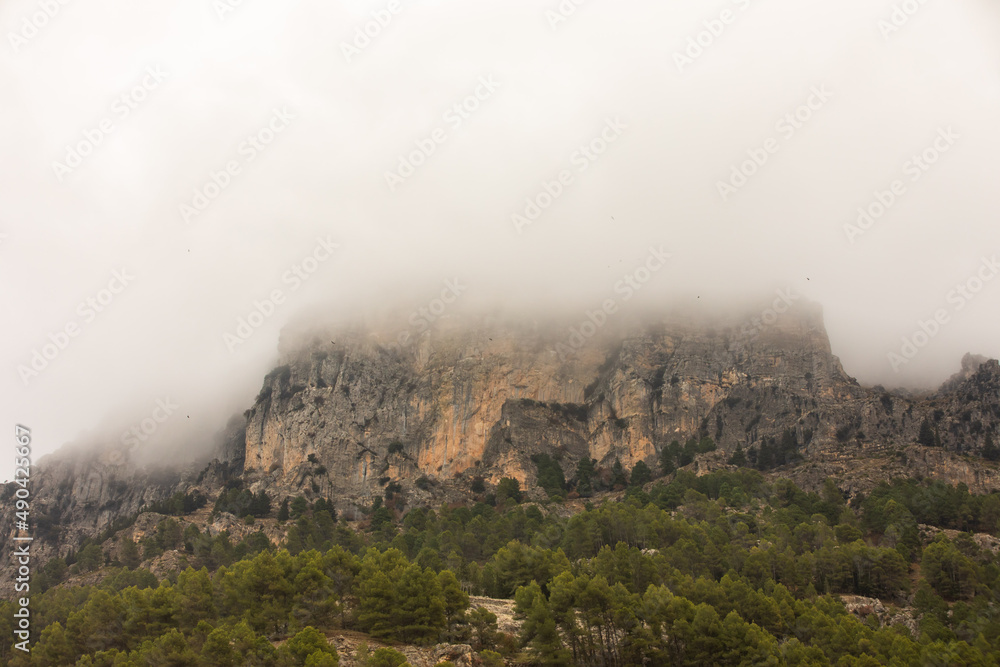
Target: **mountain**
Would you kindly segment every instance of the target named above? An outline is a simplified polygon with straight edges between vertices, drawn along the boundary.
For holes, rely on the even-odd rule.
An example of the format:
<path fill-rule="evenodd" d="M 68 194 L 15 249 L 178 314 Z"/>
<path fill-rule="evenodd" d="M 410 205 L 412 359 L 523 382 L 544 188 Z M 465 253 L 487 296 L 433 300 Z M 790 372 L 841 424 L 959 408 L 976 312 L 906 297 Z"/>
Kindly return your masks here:
<path fill-rule="evenodd" d="M 286 343 L 281 364 L 265 377 L 259 394 L 245 414 L 232 420 L 205 459 L 180 467 L 141 468 L 110 450 L 97 454 L 79 449 L 57 453 L 38 463 L 32 481 L 35 552 L 41 560 L 67 551 L 176 493 L 202 493 L 211 501 L 233 480 L 276 501 L 295 496 L 330 499 L 343 516 L 356 516 L 392 482 L 405 489 L 408 506 L 468 500 L 477 477 L 489 489 L 508 476 L 517 479 L 530 497 L 545 497 L 537 485 L 540 456 L 547 455 L 571 481 L 581 459 L 593 459 L 606 476 L 618 460 L 627 470 L 644 461 L 653 470 L 671 443 L 710 438 L 717 449 L 677 462 L 701 473 L 727 466 L 734 455 L 810 490 L 820 488 L 829 476 L 848 494 L 862 493 L 893 477 L 919 475 L 967 485 L 975 493 L 1000 489 L 1000 472 L 993 461 L 1000 417 L 1000 363 L 967 355 L 960 371 L 935 392 L 918 395 L 859 385 L 833 356 L 818 305 L 797 304 L 768 324 L 757 318 L 724 320 L 674 313 L 630 321 L 554 324 L 490 317 L 444 319 L 420 336 L 400 336 L 390 327 L 357 324 L 319 330 Z M 4 525 L 13 526 L 13 483 L 3 488 Z M 4 564 L 0 586 L 9 590 L 14 569 Z"/>

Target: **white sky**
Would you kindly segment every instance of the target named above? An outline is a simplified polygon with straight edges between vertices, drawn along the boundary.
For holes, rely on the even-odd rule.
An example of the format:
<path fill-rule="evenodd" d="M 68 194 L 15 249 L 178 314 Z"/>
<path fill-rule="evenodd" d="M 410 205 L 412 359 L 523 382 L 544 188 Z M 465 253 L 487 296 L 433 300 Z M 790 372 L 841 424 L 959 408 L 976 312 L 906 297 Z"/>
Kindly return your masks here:
<path fill-rule="evenodd" d="M 198 446 L 233 412 L 248 408 L 275 356 L 281 326 L 303 308 L 346 313 L 360 304 L 408 313 L 438 295 L 446 278 L 468 283 L 467 299 L 579 311 L 599 305 L 622 275 L 641 265 L 650 245 L 662 245 L 674 255 L 641 296 L 648 304 L 670 296 L 730 307 L 783 287 L 822 303 L 832 344 L 848 372 L 873 385 L 935 385 L 956 370 L 965 351 L 1000 356 L 1000 280 L 989 281 L 961 310 L 950 290 L 975 276 L 983 258 L 999 254 L 1000 4 L 986 0 L 930 0 L 891 35 L 878 27 L 893 14 L 893 1 L 587 1 L 553 29 L 546 15 L 560 3 L 519 0 L 402 0 L 388 24 L 348 63 L 341 45 L 390 2 L 246 1 L 219 17 L 220 2 L 71 1 L 43 21 L 37 0 L 0 4 L 0 305 L 6 318 L 0 337 L 0 429 L 23 423 L 35 432 L 35 459 L 66 442 L 110 432 L 112 441 L 168 398 L 182 406 L 149 441 L 169 450 L 178 437 Z M 222 337 L 275 288 L 287 299 L 247 342 L 231 353 Z M 913 359 L 895 373 L 886 357 L 940 308 L 949 320 Z M 178 209 L 231 160 L 241 168 L 218 198 L 186 225 Z M 534 223 L 518 233 L 510 219 L 565 169 L 574 179 Z M 383 175 L 439 127 L 447 139 L 393 192 Z M 779 150 L 725 202 L 716 184 L 772 137 Z M 898 178 L 903 188 L 888 212 L 851 244 L 843 228 Z M 17 370 L 71 322 L 81 331 L 27 384 Z M 312 253 L 320 236 L 341 246 L 298 290 L 282 274 Z M 581 173 L 573 154 L 616 117 L 628 127 Z M 103 311 L 87 322 L 77 305 L 98 294 L 123 267 L 135 278 Z M 674 56 L 727 9 L 732 20 L 694 62 L 679 68 Z M 52 165 L 103 123 L 113 130 L 60 181 Z M 943 127 L 959 137 L 915 182 L 905 163 L 932 145 Z M 792 136 L 775 125 L 823 86 L 831 95 Z M 251 162 L 243 141 L 267 127 L 277 108 L 295 116 Z M 444 112 L 476 91 L 482 76 L 498 84 L 459 125 Z M 125 114 L 121 99 L 157 67 L 167 75 Z M 13 451 L 0 459 L 3 479 L 13 471 Z"/>

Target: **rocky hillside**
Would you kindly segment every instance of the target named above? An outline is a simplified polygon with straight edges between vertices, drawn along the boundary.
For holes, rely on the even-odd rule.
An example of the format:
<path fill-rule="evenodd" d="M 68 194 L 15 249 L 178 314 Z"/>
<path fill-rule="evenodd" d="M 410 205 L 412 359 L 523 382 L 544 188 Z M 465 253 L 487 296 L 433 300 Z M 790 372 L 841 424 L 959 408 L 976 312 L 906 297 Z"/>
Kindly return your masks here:
<path fill-rule="evenodd" d="M 534 454 L 548 454 L 559 462 L 568 481 L 582 457 L 596 459 L 598 468 L 610 468 L 617 459 L 628 468 L 643 460 L 655 470 L 659 453 L 674 440 L 711 437 L 720 448 L 690 464 L 699 471 L 723 466 L 738 449 L 753 463 L 815 489 L 830 475 L 847 491 L 863 491 L 891 475 L 917 474 L 968 485 L 974 492 L 1000 488 L 1000 473 L 993 462 L 1000 419 L 1000 364 L 967 355 L 960 372 L 936 392 L 920 396 L 861 386 L 845 373 L 831 349 L 817 305 L 795 306 L 770 325 L 740 320 L 707 322 L 677 315 L 601 327 L 592 338 L 573 337 L 568 328 L 494 319 L 442 320 L 440 326 L 409 340 L 362 325 L 325 331 L 286 353 L 282 365 L 267 375 L 255 403 L 219 437 L 214 463 L 193 463 L 186 470 L 143 471 L 118 457 L 77 452 L 56 454 L 37 467 L 33 479 L 36 550 L 42 560 L 112 526 L 113 522 L 177 491 L 199 490 L 214 501 L 225 480 L 237 475 L 254 492 L 265 490 L 275 500 L 297 495 L 330 498 L 342 513 L 367 504 L 394 481 L 406 489 L 409 503 L 467 499 L 472 478 L 481 477 L 487 486 L 511 476 L 536 495 Z M 14 526 L 12 502 L 4 502 L 3 526 Z M 4 501 L 12 499 L 13 484 L 3 489 Z"/>

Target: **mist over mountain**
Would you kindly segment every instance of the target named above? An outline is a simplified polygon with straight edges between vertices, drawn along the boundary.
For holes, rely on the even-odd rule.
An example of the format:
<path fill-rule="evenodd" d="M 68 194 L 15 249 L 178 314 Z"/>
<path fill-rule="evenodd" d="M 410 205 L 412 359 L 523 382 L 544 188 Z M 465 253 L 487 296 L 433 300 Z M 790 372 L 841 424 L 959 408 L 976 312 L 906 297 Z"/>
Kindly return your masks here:
<path fill-rule="evenodd" d="M 110 1 L 63 7 L 42 28 L 30 27 L 38 5 L 20 0 L 0 7 L 0 18 L 14 36 L 0 57 L 0 80 L 11 101 L 2 108 L 0 303 L 18 325 L 4 328 L 3 419 L 35 428 L 39 454 L 110 429 L 115 441 L 169 397 L 198 428 L 219 425 L 253 398 L 259 378 L 274 365 L 281 330 L 294 318 L 382 309 L 407 318 L 457 280 L 468 287 L 459 301 L 501 305 L 512 312 L 558 311 L 571 320 L 617 296 L 615 285 L 644 266 L 652 246 L 672 255 L 629 304 L 687 303 L 741 313 L 762 295 L 789 290 L 823 304 L 832 347 L 862 384 L 932 388 L 945 381 L 968 351 L 997 358 L 998 294 L 989 266 L 999 243 L 991 168 L 999 148 L 998 6 L 984 0 L 921 6 L 913 17 L 859 0 L 826 7 L 778 3 L 724 3 L 719 7 L 586 3 L 567 16 L 530 2 L 406 3 L 365 47 L 357 35 L 383 6 L 377 1 L 218 6 L 190 1 L 123 14 Z M 241 345 L 228 339 L 278 289 L 282 298 Z M 725 9 L 734 13 L 720 36 L 703 35 Z M 918 352 L 895 368 L 889 358 L 911 344 Z M 91 49 L 90 34 L 111 36 L 100 49 Z"/>
<path fill-rule="evenodd" d="M 0 4 L 0 240 L 0 419 L 11 431 L 0 465 L 0 527 L 10 558 L 0 559 L 0 663 L 12 665 L 153 665 L 306 667 L 504 667 L 510 665 L 1000 665 L 1000 201 L 995 194 L 1000 137 L 1000 5 L 994 0 L 623 2 L 536 0 L 181 0 L 161 4 L 14 0 Z"/>
<path fill-rule="evenodd" d="M 969 354 L 938 389 L 919 392 L 862 386 L 846 371 L 830 346 L 820 306 L 785 291 L 741 316 L 692 304 L 639 306 L 626 313 L 613 297 L 580 316 L 538 312 L 536 319 L 498 309 L 457 309 L 436 317 L 434 300 L 405 318 L 381 312 L 320 319 L 316 313 L 285 329 L 275 363 L 253 385 L 255 394 L 216 423 L 193 422 L 180 404 L 168 396 L 149 406 L 148 416 L 129 425 L 124 417 L 44 460 L 39 467 L 40 490 L 46 512 L 74 518 L 70 535 L 84 535 L 179 490 L 213 495 L 217 483 L 235 475 L 248 487 L 276 497 L 320 494 L 342 511 L 357 512 L 390 482 L 412 490 L 417 479 L 429 479 L 457 499 L 473 477 L 495 485 L 504 477 L 518 478 L 528 493 L 537 493 L 537 456 L 555 456 L 568 480 L 584 458 L 607 470 L 614 464 L 657 466 L 674 443 L 711 439 L 712 455 L 686 460 L 701 472 L 728 466 L 735 455 L 815 489 L 829 476 L 850 493 L 864 492 L 895 475 L 925 475 L 986 493 L 1000 484 L 993 460 L 1000 419 L 1000 368 L 997 361 Z"/>

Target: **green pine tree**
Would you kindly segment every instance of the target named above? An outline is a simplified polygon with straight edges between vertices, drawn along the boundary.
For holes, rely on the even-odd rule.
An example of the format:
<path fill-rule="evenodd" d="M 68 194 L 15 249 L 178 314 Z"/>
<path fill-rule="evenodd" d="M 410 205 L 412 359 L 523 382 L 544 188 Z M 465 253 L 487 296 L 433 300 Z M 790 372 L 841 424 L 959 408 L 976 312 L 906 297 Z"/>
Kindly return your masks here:
<path fill-rule="evenodd" d="M 612 467 L 612 486 L 615 488 L 625 488 L 628 484 L 628 478 L 620 461 L 617 457 Z"/>
<path fill-rule="evenodd" d="M 139 550 L 135 542 L 131 539 L 127 538 L 123 538 L 122 542 L 120 560 L 123 565 L 130 569 L 135 569 L 140 564 L 141 560 Z"/>
<path fill-rule="evenodd" d="M 635 465 L 630 475 L 630 485 L 637 487 L 642 487 L 652 479 L 652 472 L 648 465 L 643 461 L 639 460 Z"/>
<path fill-rule="evenodd" d="M 593 492 L 593 479 L 595 472 L 595 467 L 596 461 L 588 456 L 586 456 L 577 463 L 576 473 L 575 490 L 580 496 L 589 497 Z"/>

